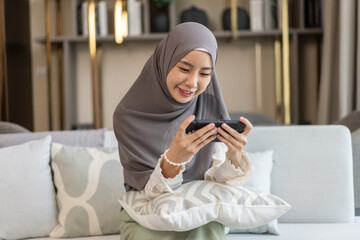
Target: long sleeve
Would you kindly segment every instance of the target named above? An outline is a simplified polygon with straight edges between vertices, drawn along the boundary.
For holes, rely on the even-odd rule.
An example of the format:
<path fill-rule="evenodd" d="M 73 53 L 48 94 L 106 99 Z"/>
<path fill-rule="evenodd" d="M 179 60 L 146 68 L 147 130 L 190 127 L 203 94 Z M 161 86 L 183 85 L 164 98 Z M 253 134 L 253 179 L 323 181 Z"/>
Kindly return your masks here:
<path fill-rule="evenodd" d="M 155 168 L 143 190 L 147 199 L 151 200 L 155 198 L 163 193 L 172 192 L 173 190 L 181 185 L 183 181 L 183 175 L 182 175 L 185 170 L 185 166 L 182 166 L 180 172 L 173 178 L 165 178 L 162 173 L 161 165 L 164 160 L 162 155 L 158 161 L 158 163 Z"/>
<path fill-rule="evenodd" d="M 212 167 L 205 172 L 204 177 L 205 180 L 214 181 L 240 186 L 244 184 L 249 180 L 252 170 L 252 165 L 246 153 L 244 151 L 240 164 L 240 168 L 236 168 L 229 160 L 226 160 L 226 154 L 227 148 L 225 144 L 221 143 L 217 143 L 215 147 L 215 151 L 212 157 Z M 185 170 L 185 166 L 182 166 L 179 173 L 173 178 L 165 178 L 162 173 L 161 165 L 164 160 L 162 155 L 161 156 L 143 191 L 147 199 L 151 200 L 164 193 L 173 192 L 173 188 L 174 189 L 180 186 L 183 182 L 183 173 Z"/>
<path fill-rule="evenodd" d="M 226 157 L 227 146 L 222 143 L 217 143 L 215 149 L 213 157 L 213 162 L 212 167 L 205 172 L 204 179 L 206 180 L 213 181 L 230 184 L 231 185 L 235 185 L 240 186 L 246 183 L 250 178 L 252 171 L 253 166 L 249 159 L 249 158 L 246 152 L 243 152 L 242 158 L 240 163 L 240 167 L 236 168 Z"/>

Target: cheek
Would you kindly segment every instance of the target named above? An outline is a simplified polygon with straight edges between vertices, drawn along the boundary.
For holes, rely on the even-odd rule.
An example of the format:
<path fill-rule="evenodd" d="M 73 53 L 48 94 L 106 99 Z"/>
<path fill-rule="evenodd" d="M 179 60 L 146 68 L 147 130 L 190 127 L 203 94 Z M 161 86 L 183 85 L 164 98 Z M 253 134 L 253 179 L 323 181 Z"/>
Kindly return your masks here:
<path fill-rule="evenodd" d="M 208 79 L 203 79 L 200 81 L 199 82 L 199 90 L 202 92 L 204 92 L 207 87 L 209 84 L 211 80 L 210 78 Z"/>

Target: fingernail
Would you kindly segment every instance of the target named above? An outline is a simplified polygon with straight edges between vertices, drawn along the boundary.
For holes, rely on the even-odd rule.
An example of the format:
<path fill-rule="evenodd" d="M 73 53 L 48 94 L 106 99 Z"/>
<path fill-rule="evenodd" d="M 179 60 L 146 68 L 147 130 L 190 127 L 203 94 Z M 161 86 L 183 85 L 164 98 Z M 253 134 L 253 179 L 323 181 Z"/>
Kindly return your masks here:
<path fill-rule="evenodd" d="M 225 129 L 227 126 L 227 124 L 224 123 L 223 126 Z"/>

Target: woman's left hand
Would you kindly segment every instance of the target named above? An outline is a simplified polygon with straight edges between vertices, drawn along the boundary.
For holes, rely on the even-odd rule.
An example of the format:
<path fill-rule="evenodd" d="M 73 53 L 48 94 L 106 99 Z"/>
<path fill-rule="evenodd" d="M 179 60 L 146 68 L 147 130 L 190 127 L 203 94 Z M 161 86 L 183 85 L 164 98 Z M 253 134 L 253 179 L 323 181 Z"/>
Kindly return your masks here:
<path fill-rule="evenodd" d="M 249 120 L 243 117 L 240 117 L 240 121 L 244 123 L 246 126 L 244 130 L 244 132 L 240 133 L 223 122 L 222 127 L 218 127 L 218 133 L 217 138 L 225 144 L 228 148 L 227 156 L 236 167 L 238 167 L 240 163 L 242 157 L 243 149 L 247 143 L 247 139 L 249 134 L 253 127 Z"/>

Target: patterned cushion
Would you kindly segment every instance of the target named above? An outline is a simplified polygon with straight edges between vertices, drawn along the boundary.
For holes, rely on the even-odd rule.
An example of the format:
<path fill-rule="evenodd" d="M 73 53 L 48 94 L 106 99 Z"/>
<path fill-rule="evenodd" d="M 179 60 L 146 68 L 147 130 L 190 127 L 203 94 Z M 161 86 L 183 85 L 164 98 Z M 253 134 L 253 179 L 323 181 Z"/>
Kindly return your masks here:
<path fill-rule="evenodd" d="M 290 209 L 290 205 L 281 199 L 273 195 L 248 187 L 238 187 L 210 181 L 194 181 L 182 185 L 171 193 L 166 193 L 150 201 L 147 200 L 142 192 L 136 191 L 129 191 L 118 199 L 121 205 L 133 219 L 143 226 L 150 229 L 162 231 L 187 231 L 203 225 L 212 221 L 216 221 L 226 226 L 234 228 L 249 228 L 263 225 L 279 217 Z"/>
<path fill-rule="evenodd" d="M 118 154 L 117 148 L 99 148 L 69 147 L 59 144 L 53 144 L 51 152 L 52 158 L 52 166 L 54 173 L 54 180 L 57 190 L 57 200 L 59 208 L 59 224 L 50 234 L 50 238 L 90 236 L 119 233 L 120 217 L 120 207 L 117 201 L 118 196 L 124 193 L 121 174 L 121 166 Z"/>

